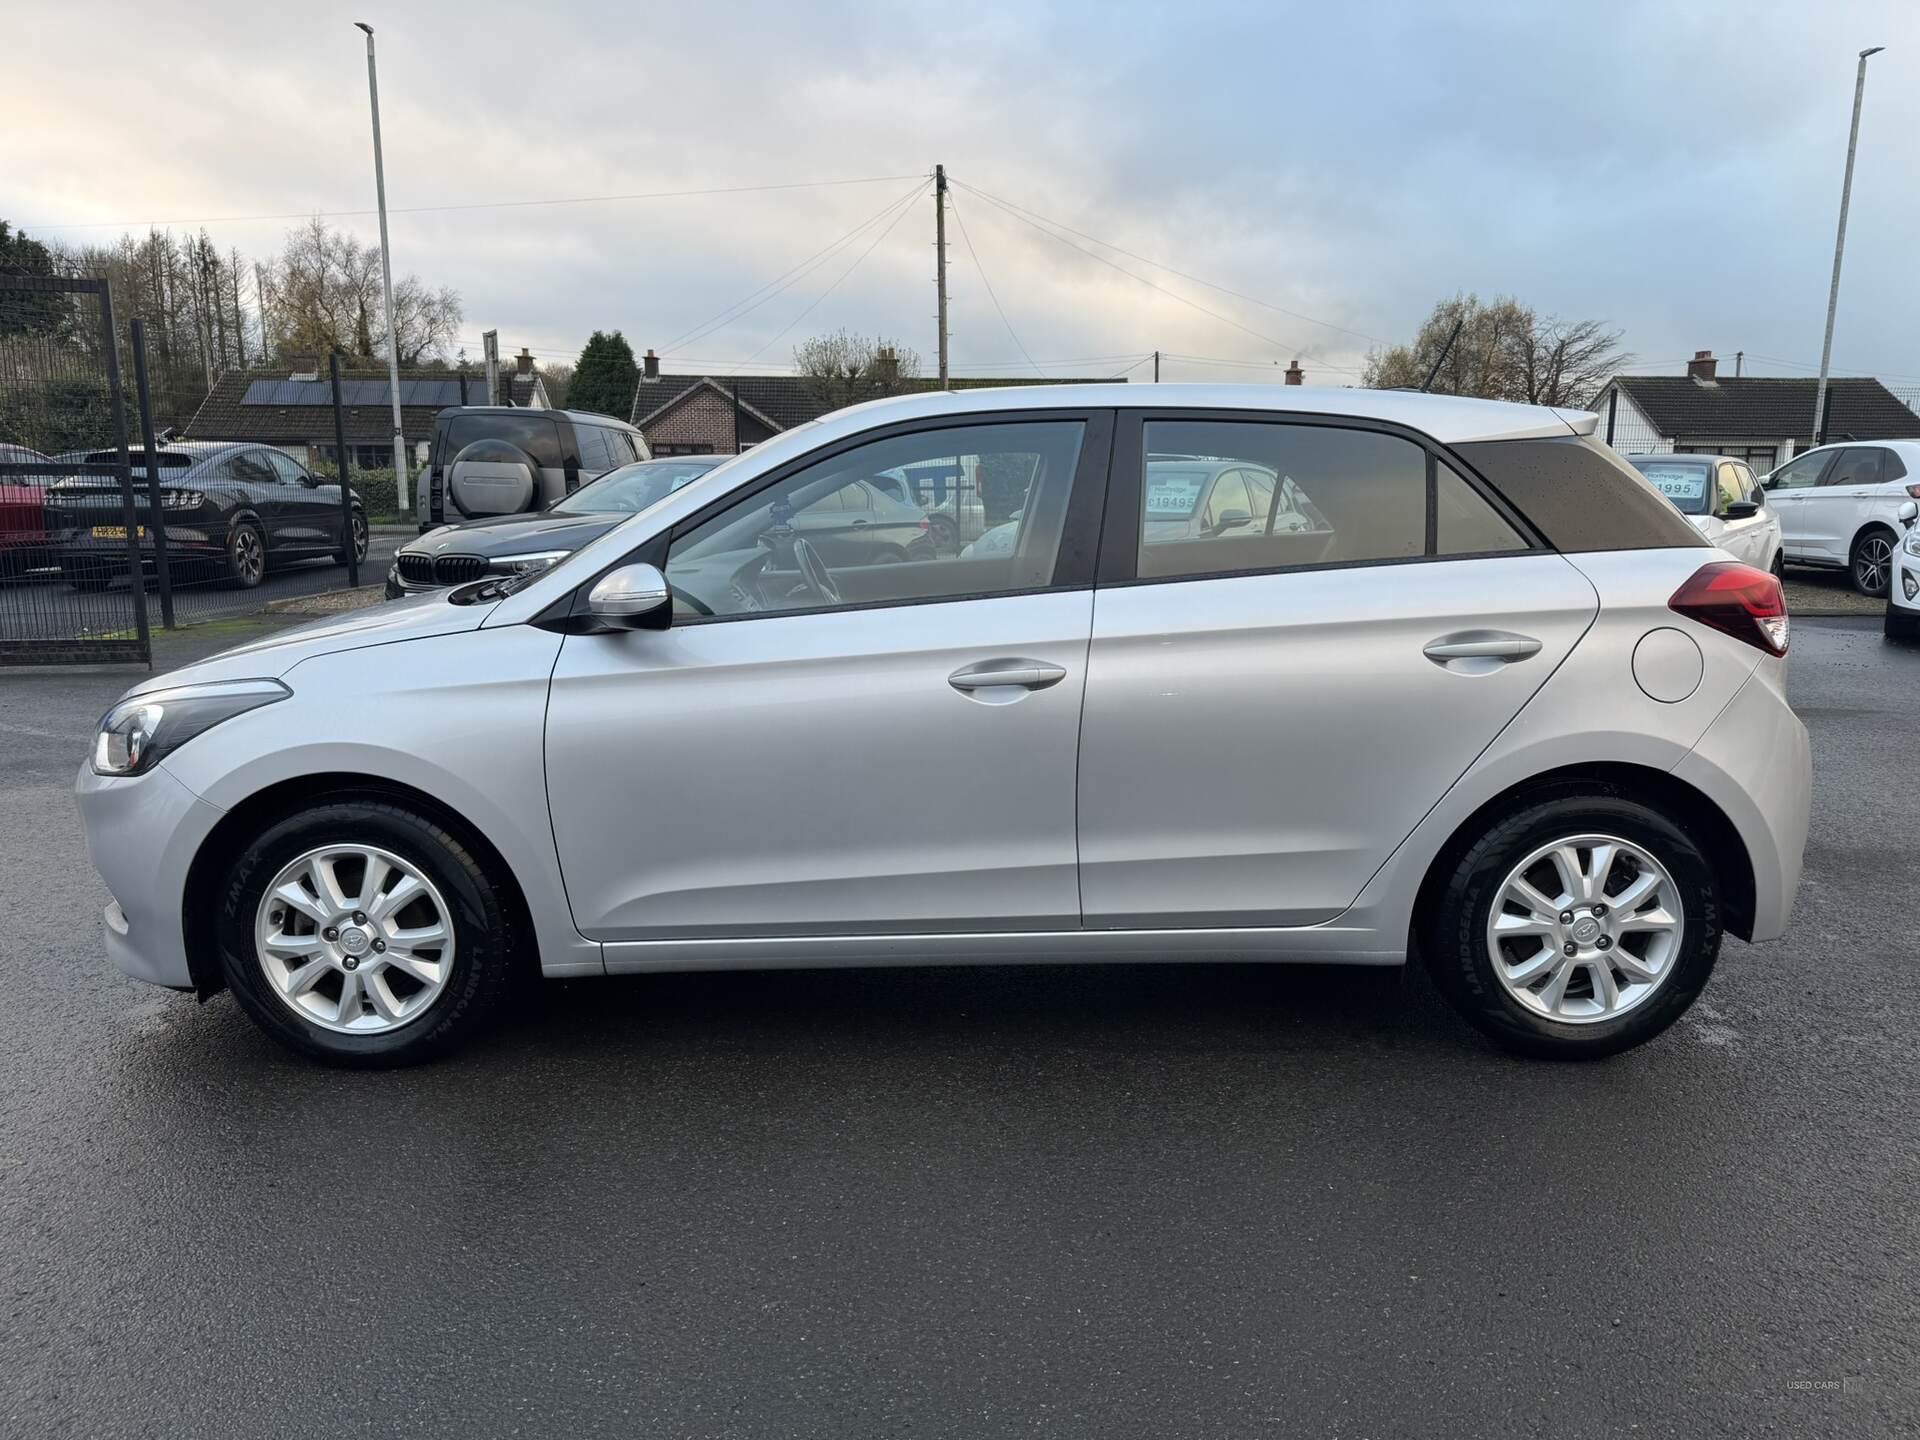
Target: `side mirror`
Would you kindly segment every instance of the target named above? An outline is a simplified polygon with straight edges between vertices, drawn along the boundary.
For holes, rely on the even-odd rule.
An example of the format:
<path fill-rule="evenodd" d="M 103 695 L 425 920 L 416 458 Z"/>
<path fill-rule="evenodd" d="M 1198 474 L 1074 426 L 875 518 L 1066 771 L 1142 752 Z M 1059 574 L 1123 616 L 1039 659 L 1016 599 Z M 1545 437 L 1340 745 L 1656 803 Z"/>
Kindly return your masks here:
<path fill-rule="evenodd" d="M 1751 500 L 1746 500 L 1728 503 L 1723 513 L 1723 518 L 1730 520 L 1737 520 L 1750 518 L 1758 513 L 1759 505 Z"/>
<path fill-rule="evenodd" d="M 1764 485 L 1756 485 L 1750 493 L 1749 500 L 1757 507 L 1765 506 L 1766 492 Z"/>
<path fill-rule="evenodd" d="M 1250 524 L 1252 518 L 1249 512 L 1236 508 L 1230 508 L 1222 511 L 1215 523 L 1212 533 L 1217 535 L 1233 528 Z"/>
<path fill-rule="evenodd" d="M 604 575 L 594 584 L 587 597 L 587 612 L 604 630 L 664 629 L 670 617 L 671 588 L 661 570 L 652 564 L 638 563 L 618 568 Z"/>
<path fill-rule="evenodd" d="M 1901 503 L 1896 510 L 1896 517 L 1905 528 L 1912 529 L 1920 517 L 1920 504 L 1910 499 Z"/>

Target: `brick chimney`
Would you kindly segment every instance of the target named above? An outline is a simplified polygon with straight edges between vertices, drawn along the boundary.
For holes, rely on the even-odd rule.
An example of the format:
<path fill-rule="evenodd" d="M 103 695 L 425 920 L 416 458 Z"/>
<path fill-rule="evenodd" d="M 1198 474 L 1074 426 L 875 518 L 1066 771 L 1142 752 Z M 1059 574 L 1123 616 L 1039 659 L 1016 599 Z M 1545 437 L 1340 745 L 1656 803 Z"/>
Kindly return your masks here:
<path fill-rule="evenodd" d="M 644 354 L 642 375 L 644 380 L 651 381 L 657 381 L 660 375 L 659 358 L 654 350 L 650 348 Z"/>
<path fill-rule="evenodd" d="M 877 380 L 890 385 L 899 379 L 899 361 L 897 353 L 892 346 L 879 348 L 876 354 L 873 366 Z"/>
<path fill-rule="evenodd" d="M 517 357 L 517 365 L 518 373 L 522 375 L 531 375 L 534 367 L 533 358 L 527 348 L 524 346 Z"/>
<path fill-rule="evenodd" d="M 1299 386 L 1304 384 L 1304 372 L 1297 358 L 1290 363 L 1285 373 L 1285 384 L 1292 386 Z"/>
<path fill-rule="evenodd" d="M 1710 350 L 1699 350 L 1687 364 L 1686 371 L 1688 377 L 1696 380 L 1713 381 L 1716 377 L 1717 361 Z"/>

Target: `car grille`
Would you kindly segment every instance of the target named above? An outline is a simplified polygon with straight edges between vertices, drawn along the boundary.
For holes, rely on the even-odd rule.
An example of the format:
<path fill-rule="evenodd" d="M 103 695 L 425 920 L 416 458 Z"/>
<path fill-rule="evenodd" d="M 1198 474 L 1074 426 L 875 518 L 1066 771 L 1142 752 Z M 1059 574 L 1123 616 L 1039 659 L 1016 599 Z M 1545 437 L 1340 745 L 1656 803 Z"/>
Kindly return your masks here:
<path fill-rule="evenodd" d="M 487 572 L 487 562 L 483 557 L 470 555 L 441 555 L 434 560 L 434 579 L 441 585 L 458 585 L 481 579 Z"/>
<path fill-rule="evenodd" d="M 434 564 L 431 556 L 401 552 L 397 557 L 397 565 L 402 581 L 410 584 L 429 585 L 434 584 Z"/>

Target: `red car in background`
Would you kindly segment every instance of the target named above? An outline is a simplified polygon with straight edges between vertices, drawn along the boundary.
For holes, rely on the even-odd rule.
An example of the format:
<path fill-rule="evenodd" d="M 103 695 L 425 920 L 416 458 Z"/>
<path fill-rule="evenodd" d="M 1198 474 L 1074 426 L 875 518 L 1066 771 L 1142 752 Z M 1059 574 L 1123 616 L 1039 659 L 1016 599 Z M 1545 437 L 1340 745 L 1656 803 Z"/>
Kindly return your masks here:
<path fill-rule="evenodd" d="M 0 443 L 0 577 L 15 577 L 51 562 L 49 539 L 45 526 L 44 495 L 51 476 L 9 473 L 7 465 L 47 463 L 48 457 L 22 446 Z"/>

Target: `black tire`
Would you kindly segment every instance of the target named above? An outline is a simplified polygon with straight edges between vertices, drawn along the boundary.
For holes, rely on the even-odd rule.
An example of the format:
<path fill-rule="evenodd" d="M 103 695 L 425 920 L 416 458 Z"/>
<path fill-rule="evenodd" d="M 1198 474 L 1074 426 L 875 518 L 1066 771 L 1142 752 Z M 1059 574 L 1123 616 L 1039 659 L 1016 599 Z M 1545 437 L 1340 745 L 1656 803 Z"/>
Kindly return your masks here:
<path fill-rule="evenodd" d="M 264 579 L 266 568 L 266 552 L 264 539 L 258 525 L 244 519 L 231 527 L 225 546 L 223 575 L 230 585 L 239 589 L 256 588 Z"/>
<path fill-rule="evenodd" d="M 1920 613 L 1898 610 L 1890 604 L 1884 613 L 1883 630 L 1886 639 L 1909 642 L 1920 640 Z"/>
<path fill-rule="evenodd" d="M 1769 572 L 1778 580 L 1784 581 L 1784 550 L 1776 552 L 1769 566 Z"/>
<path fill-rule="evenodd" d="M 1849 574 L 1855 589 L 1860 593 L 1873 598 L 1884 598 L 1889 594 L 1895 550 L 1898 540 L 1893 531 L 1883 526 L 1875 525 L 1867 528 L 1855 539 L 1849 558 Z"/>
<path fill-rule="evenodd" d="M 1712 868 L 1703 853 L 1703 842 L 1667 816 L 1624 794 L 1591 791 L 1527 797 L 1488 827 L 1448 868 L 1421 931 L 1423 956 L 1438 986 L 1463 1017 L 1504 1048 L 1540 1058 L 1581 1059 L 1610 1056 L 1649 1040 L 1669 1027 L 1694 1002 L 1714 968 L 1722 936 L 1721 909 Z M 1484 935 L 1493 905 L 1507 874 L 1531 852 L 1558 839 L 1583 834 L 1611 835 L 1644 848 L 1668 870 L 1682 899 L 1684 928 L 1680 948 L 1658 989 L 1614 1019 L 1561 1024 L 1524 1007 L 1496 978 Z"/>
<path fill-rule="evenodd" d="M 466 844 L 437 820 L 396 802 L 342 797 L 273 824 L 243 850 L 224 888 L 219 926 L 221 961 L 228 986 L 250 1018 L 270 1036 L 304 1055 L 327 1064 L 356 1068 L 386 1068 L 418 1063 L 444 1054 L 476 1033 L 510 990 L 517 935 L 501 886 Z M 331 843 L 378 846 L 409 862 L 434 882 L 453 911 L 454 956 L 444 990 L 419 1015 L 389 1031 L 368 1035 L 345 1034 L 307 1021 L 278 995 L 254 954 L 253 927 L 261 896 L 269 881 L 298 856 Z"/>
<path fill-rule="evenodd" d="M 351 559 L 356 563 L 365 563 L 369 550 L 369 534 L 367 521 L 363 512 L 357 507 L 351 511 L 350 520 L 352 539 L 352 553 L 350 557 L 348 548 L 344 546 L 336 552 L 335 558 L 340 565 L 347 565 Z"/>

